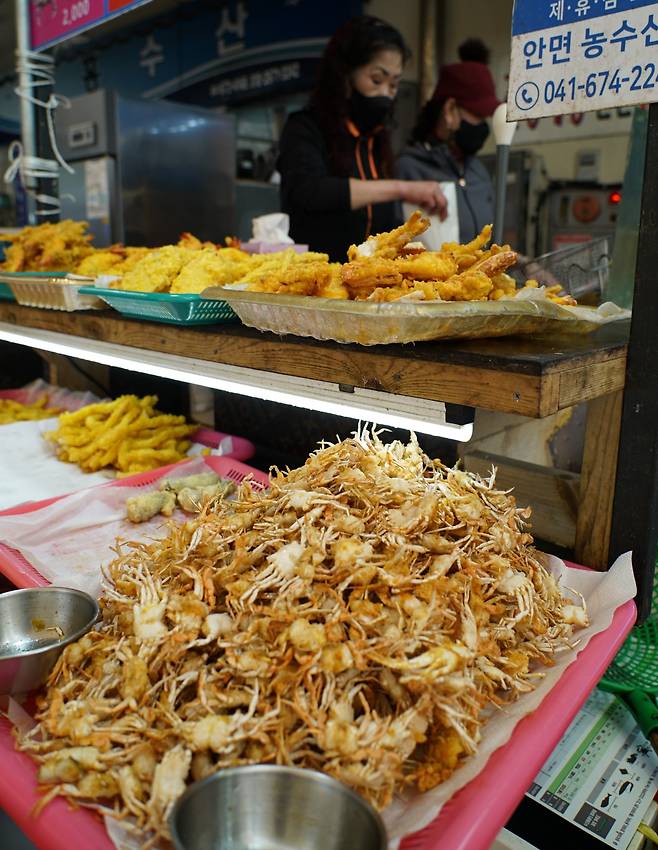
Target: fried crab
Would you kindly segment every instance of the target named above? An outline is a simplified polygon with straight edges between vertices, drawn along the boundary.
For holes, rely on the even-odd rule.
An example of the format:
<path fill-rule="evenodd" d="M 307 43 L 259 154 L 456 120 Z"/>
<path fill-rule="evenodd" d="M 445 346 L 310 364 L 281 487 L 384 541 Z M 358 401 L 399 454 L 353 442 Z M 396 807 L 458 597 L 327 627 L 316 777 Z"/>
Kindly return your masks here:
<path fill-rule="evenodd" d="M 405 788 L 429 789 L 449 777 L 478 747 L 488 711 L 530 691 L 555 653 L 572 645 L 574 627 L 588 623 L 584 607 L 565 596 L 542 564 L 526 529 L 529 513 L 488 480 L 429 459 L 416 442 L 384 444 L 376 432 L 364 430 L 341 442 L 321 447 L 300 469 L 273 472 L 269 491 L 261 492 L 244 482 L 235 501 L 218 501 L 153 543 L 130 543 L 106 569 L 101 625 L 63 652 L 40 699 L 36 728 L 19 736 L 19 746 L 37 760 L 46 801 L 59 794 L 128 821 L 150 841 L 167 835 L 166 816 L 186 785 L 224 767 L 254 763 L 275 763 L 319 769 L 347 783 L 380 809 Z"/>

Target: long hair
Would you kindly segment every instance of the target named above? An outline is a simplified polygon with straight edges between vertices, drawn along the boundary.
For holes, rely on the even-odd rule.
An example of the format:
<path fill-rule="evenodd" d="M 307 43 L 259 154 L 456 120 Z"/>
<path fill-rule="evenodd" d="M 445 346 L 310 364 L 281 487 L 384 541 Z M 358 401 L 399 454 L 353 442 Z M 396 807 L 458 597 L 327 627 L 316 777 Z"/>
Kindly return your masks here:
<path fill-rule="evenodd" d="M 400 33 L 388 23 L 371 16 L 361 16 L 351 19 L 339 28 L 328 43 L 319 66 L 315 87 L 310 97 L 309 106 L 322 130 L 328 147 L 332 167 L 337 176 L 350 176 L 352 168 L 354 147 L 345 125 L 348 115 L 349 79 L 352 72 L 357 68 L 367 64 L 382 50 L 398 50 L 404 62 L 410 57 L 410 52 Z M 375 151 L 383 164 L 384 178 L 393 174 L 393 157 L 387 128 L 375 135 Z"/>
<path fill-rule="evenodd" d="M 417 142 L 424 143 L 436 140 L 435 129 L 440 117 L 446 98 L 436 99 L 432 98 L 424 104 L 419 113 L 414 127 L 411 133 L 411 142 Z"/>

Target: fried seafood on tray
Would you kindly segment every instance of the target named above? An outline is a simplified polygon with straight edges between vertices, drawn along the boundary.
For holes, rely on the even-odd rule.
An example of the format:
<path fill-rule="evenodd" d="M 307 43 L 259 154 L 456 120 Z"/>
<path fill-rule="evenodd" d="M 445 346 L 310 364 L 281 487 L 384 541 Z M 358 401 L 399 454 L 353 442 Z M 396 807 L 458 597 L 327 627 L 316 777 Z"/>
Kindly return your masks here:
<path fill-rule="evenodd" d="M 487 224 L 480 234 L 467 244 L 445 243 L 440 251 L 427 251 L 422 244 L 413 241 L 429 227 L 430 221 L 417 210 L 403 225 L 389 232 L 373 236 L 358 246 L 351 245 L 348 251 L 349 262 L 342 265 L 328 262 L 324 257 L 307 264 L 281 264 L 267 274 L 260 270 L 253 271 L 243 279 L 249 291 L 373 301 L 396 301 L 402 298 L 415 301 L 486 301 L 515 297 L 517 289 L 516 282 L 506 271 L 517 262 L 517 254 L 507 245 L 486 247 L 491 238 L 492 226 Z M 546 298 L 561 304 L 574 305 L 576 301 L 558 286 L 545 289 Z M 528 281 L 527 287 L 537 287 L 536 281 Z"/>
<path fill-rule="evenodd" d="M 544 664 L 572 641 L 574 627 L 588 623 L 584 608 L 567 600 L 540 562 L 525 528 L 529 513 L 487 479 L 446 467 L 424 456 L 417 443 L 383 445 L 376 433 L 365 432 L 314 453 L 302 468 L 273 475 L 269 491 L 257 492 L 244 482 L 235 501 L 224 501 L 172 529 L 164 541 L 130 544 L 107 569 L 101 626 L 64 650 L 39 701 L 38 726 L 19 736 L 19 746 L 39 763 L 39 778 L 47 800 L 58 794 L 134 822 L 144 837 L 167 835 L 166 816 L 185 785 L 224 767 L 252 763 L 281 763 L 323 770 L 348 784 L 380 808 L 408 786 L 426 790 L 446 779 L 479 745 L 486 707 L 503 705 L 532 690 Z"/>
<path fill-rule="evenodd" d="M 42 272 L 70 272 L 86 257 L 94 251 L 89 244 L 92 238 L 87 232 L 88 222 L 80 221 L 65 220 L 55 223 L 48 222 L 37 226 L 25 227 L 15 235 L 0 234 L 2 239 L 12 243 L 5 251 L 5 261 L 0 264 L 0 269 L 9 272 L 27 272 L 31 271 Z"/>

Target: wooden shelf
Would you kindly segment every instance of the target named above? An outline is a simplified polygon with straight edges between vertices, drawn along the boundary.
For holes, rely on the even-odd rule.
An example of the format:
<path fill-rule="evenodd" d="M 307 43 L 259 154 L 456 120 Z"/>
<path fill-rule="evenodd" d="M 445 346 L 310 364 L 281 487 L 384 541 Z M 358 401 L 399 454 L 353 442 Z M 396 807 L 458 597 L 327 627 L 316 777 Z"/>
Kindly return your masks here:
<path fill-rule="evenodd" d="M 513 338 L 364 347 L 263 333 L 238 325 L 182 327 L 125 319 L 112 312 L 94 311 L 71 313 L 42 310 L 5 302 L 0 304 L 0 322 L 77 337 L 78 345 L 84 338 L 161 353 L 179 360 L 192 360 L 199 365 L 218 363 L 344 385 L 534 417 L 544 417 L 566 407 L 623 389 L 629 324 L 619 323 L 587 336 L 570 335 L 547 338 Z"/>

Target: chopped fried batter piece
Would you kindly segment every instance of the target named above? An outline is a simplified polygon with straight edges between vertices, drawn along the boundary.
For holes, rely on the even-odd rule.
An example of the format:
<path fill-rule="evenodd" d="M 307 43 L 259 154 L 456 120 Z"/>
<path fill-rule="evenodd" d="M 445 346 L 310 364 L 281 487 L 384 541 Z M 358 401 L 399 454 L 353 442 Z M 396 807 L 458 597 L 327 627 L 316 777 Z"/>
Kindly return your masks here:
<path fill-rule="evenodd" d="M 166 516 L 171 516 L 175 510 L 176 504 L 176 494 L 168 491 L 157 491 L 130 497 L 126 500 L 127 516 L 130 522 L 136 523 L 140 523 L 148 520 L 160 513 Z"/>
<path fill-rule="evenodd" d="M 158 293 L 169 291 L 173 282 L 179 274 L 182 268 L 196 256 L 197 252 L 192 249 L 167 246 L 148 253 L 136 263 L 134 267 L 119 280 L 111 282 L 110 287 L 134 291 Z"/>
<path fill-rule="evenodd" d="M 177 493 L 186 488 L 197 488 L 211 486 L 220 482 L 220 476 L 211 470 L 203 473 L 175 478 L 165 478 L 160 481 L 159 486 L 159 490 L 168 490 Z"/>

